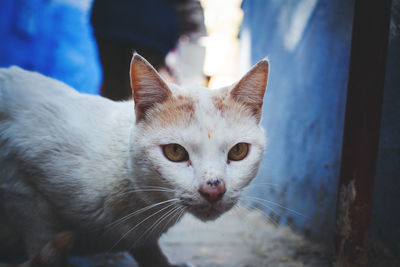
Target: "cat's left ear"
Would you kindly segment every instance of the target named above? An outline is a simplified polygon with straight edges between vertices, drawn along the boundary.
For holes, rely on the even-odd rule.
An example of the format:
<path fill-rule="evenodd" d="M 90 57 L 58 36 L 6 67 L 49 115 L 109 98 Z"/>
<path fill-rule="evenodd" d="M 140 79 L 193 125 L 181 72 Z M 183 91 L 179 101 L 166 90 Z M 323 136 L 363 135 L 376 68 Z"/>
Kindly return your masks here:
<path fill-rule="evenodd" d="M 261 119 L 263 99 L 265 92 L 267 84 L 269 71 L 269 63 L 267 59 L 263 59 L 254 66 L 245 75 L 234 87 L 231 91 L 231 95 L 233 99 L 246 105 L 252 110 L 253 114 L 256 118 L 258 123 Z"/>
<path fill-rule="evenodd" d="M 172 94 L 166 83 L 164 81 L 154 68 L 141 56 L 136 53 L 133 56 L 130 67 L 130 72 L 131 84 L 132 92 L 135 104 L 136 120 L 138 123 L 141 120 L 145 119 L 146 111 L 157 103 L 161 103 L 167 100 Z"/>

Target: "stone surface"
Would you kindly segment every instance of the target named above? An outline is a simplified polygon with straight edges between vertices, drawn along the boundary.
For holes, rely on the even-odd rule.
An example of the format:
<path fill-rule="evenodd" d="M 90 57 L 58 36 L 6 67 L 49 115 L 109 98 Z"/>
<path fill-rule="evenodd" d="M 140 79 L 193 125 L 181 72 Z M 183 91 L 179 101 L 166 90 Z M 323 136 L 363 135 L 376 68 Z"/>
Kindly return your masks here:
<path fill-rule="evenodd" d="M 258 266 L 297 266 L 329 266 L 329 258 L 323 248 L 317 244 L 311 243 L 293 232 L 287 227 L 277 226 L 266 218 L 258 211 L 241 208 L 237 208 L 214 222 L 203 223 L 189 215 L 185 216 L 181 222 L 160 239 L 160 243 L 163 250 L 172 261 L 184 261 L 189 262 L 199 267 L 208 267 L 229 266 L 233 267 Z"/>

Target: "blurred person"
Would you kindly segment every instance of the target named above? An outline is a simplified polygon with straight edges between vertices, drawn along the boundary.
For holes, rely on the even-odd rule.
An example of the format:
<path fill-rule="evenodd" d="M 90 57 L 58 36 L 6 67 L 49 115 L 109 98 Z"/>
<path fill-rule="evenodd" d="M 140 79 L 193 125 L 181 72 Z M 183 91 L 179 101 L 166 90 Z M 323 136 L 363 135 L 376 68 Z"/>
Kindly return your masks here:
<path fill-rule="evenodd" d="M 166 64 L 165 60 L 167 53 L 174 49 L 180 37 L 184 35 L 189 35 L 196 32 L 205 32 L 203 10 L 198 0 L 148 0 L 144 1 L 136 0 L 95 0 L 93 5 L 91 18 L 97 42 L 104 75 L 101 94 L 106 97 L 115 100 L 129 99 L 132 95 L 128 73 L 133 51 L 137 52 L 147 59 L 157 70 L 173 79 L 173 73 Z"/>

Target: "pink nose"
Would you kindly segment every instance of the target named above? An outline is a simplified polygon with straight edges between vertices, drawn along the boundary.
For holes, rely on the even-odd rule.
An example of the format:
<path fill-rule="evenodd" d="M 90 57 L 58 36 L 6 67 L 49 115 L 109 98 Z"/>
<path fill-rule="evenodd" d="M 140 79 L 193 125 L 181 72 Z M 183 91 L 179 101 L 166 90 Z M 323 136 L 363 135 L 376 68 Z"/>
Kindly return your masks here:
<path fill-rule="evenodd" d="M 224 181 L 220 179 L 215 179 L 213 180 L 209 180 L 201 184 L 200 183 L 199 190 L 198 190 L 201 196 L 211 203 L 215 203 L 221 199 L 226 191 L 226 189 Z"/>

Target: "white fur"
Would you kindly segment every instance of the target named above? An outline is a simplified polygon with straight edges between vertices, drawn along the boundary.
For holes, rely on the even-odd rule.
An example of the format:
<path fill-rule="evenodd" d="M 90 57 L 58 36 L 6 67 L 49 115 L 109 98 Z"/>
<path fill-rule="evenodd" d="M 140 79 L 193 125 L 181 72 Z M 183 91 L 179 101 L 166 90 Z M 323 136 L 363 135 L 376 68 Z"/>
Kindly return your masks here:
<path fill-rule="evenodd" d="M 135 123 L 134 102 L 114 102 L 98 96 L 81 94 L 62 83 L 35 73 L 13 67 L 0 70 L 0 215 L 14 231 L 0 234 L 23 241 L 25 251 L 32 256 L 58 232 L 69 230 L 78 232 L 77 251 L 81 253 L 106 251 L 115 245 L 115 249 L 131 250 L 155 242 L 160 234 L 176 222 L 178 215 L 169 220 L 164 217 L 161 228 L 153 231 L 149 239 L 138 239 L 164 212 L 145 220 L 149 216 L 167 205 L 161 205 L 109 228 L 109 225 L 120 218 L 148 205 L 174 198 L 180 199 L 173 207 L 183 207 L 203 220 L 214 219 L 234 205 L 243 189 L 257 173 L 265 145 L 264 131 L 254 118 L 238 114 L 225 118 L 213 105 L 211 97 L 219 92 L 201 88 L 182 89 L 175 85 L 168 85 L 173 95 L 185 95 L 197 100 L 195 106 L 195 122 L 188 125 L 181 123 L 166 125 Z M 227 190 L 222 200 L 212 206 L 198 194 L 198 186 L 204 179 L 220 178 L 225 181 Z M 191 163 L 170 161 L 163 155 L 161 144 L 178 143 L 188 151 Z M 242 161 L 227 161 L 227 152 L 238 142 L 251 143 L 249 155 Z M 147 186 L 157 186 L 171 189 L 171 192 L 139 191 Z"/>

